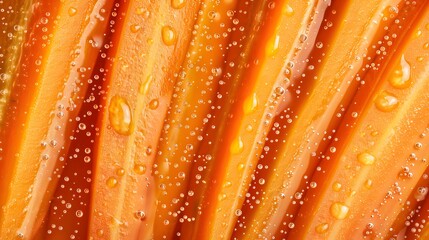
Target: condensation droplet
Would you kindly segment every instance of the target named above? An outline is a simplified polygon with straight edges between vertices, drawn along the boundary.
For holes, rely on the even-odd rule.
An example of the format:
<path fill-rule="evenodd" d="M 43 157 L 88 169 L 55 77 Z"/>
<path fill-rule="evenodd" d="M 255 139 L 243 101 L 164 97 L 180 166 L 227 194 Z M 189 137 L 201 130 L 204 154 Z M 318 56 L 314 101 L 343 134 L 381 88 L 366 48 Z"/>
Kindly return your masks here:
<path fill-rule="evenodd" d="M 157 109 L 159 105 L 159 101 L 156 99 L 152 99 L 154 100 L 151 100 L 149 104 L 149 108 L 153 110 Z"/>
<path fill-rule="evenodd" d="M 178 9 L 183 8 L 185 4 L 185 0 L 171 0 L 171 6 L 176 9 Z"/>
<path fill-rule="evenodd" d="M 73 7 L 70 7 L 68 10 L 69 17 L 70 16 L 75 16 L 77 13 L 77 9 Z"/>
<path fill-rule="evenodd" d="M 77 210 L 75 214 L 77 215 L 75 216 L 79 218 L 83 217 L 83 211 L 81 210 Z"/>
<path fill-rule="evenodd" d="M 376 158 L 372 155 L 368 153 L 362 153 L 357 156 L 358 161 L 364 165 L 373 165 L 375 162 Z"/>
<path fill-rule="evenodd" d="M 119 96 L 115 96 L 111 99 L 109 107 L 109 120 L 111 125 L 116 132 L 122 135 L 128 135 L 131 133 L 132 123 L 132 117 L 131 110 L 129 105 L 125 99 Z"/>
<path fill-rule="evenodd" d="M 394 70 L 393 75 L 389 80 L 389 82 L 392 86 L 396 88 L 401 89 L 409 87 L 411 83 L 410 76 L 410 66 L 408 62 L 406 61 L 404 56 L 403 55 L 400 62 L 401 63 L 396 66 Z"/>
<path fill-rule="evenodd" d="M 330 208 L 330 212 L 333 217 L 339 220 L 344 219 L 347 217 L 349 211 L 349 207 L 344 204 L 345 203 L 335 202 L 337 203 L 333 203 Z"/>
<path fill-rule="evenodd" d="M 377 97 L 375 101 L 375 104 L 378 110 L 385 112 L 389 112 L 393 110 L 397 107 L 399 102 L 397 98 L 393 95 L 385 91 L 380 94 Z"/>
<path fill-rule="evenodd" d="M 177 39 L 175 30 L 172 27 L 168 26 L 164 26 L 162 29 L 162 39 L 165 45 L 169 46 L 174 45 Z"/>
<path fill-rule="evenodd" d="M 243 109 L 245 114 L 249 114 L 255 111 L 258 105 L 258 101 L 256 93 L 254 93 L 245 100 L 244 103 Z"/>
<path fill-rule="evenodd" d="M 230 152 L 233 154 L 238 154 L 242 152 L 243 150 L 244 145 L 242 140 L 241 137 L 239 137 L 235 139 L 232 143 L 230 148 Z"/>
<path fill-rule="evenodd" d="M 112 177 L 109 177 L 106 182 L 106 184 L 109 188 L 113 188 L 117 186 L 118 182 L 116 178 Z"/>
<path fill-rule="evenodd" d="M 322 223 L 318 225 L 315 228 L 316 233 L 321 234 L 326 233 L 328 231 L 329 227 L 330 226 L 326 223 Z"/>

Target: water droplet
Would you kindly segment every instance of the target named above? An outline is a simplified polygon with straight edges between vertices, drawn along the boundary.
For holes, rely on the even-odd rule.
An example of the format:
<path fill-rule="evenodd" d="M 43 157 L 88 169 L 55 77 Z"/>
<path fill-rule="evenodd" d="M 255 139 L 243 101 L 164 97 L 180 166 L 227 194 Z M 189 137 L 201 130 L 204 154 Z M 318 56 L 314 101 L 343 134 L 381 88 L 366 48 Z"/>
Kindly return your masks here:
<path fill-rule="evenodd" d="M 69 17 L 70 16 L 75 16 L 77 13 L 77 9 L 73 7 L 70 7 L 68 10 Z"/>
<path fill-rule="evenodd" d="M 334 191 L 339 192 L 340 191 L 342 187 L 341 183 L 337 182 L 336 182 L 334 183 L 333 183 L 332 187 Z"/>
<path fill-rule="evenodd" d="M 245 114 L 249 114 L 255 111 L 258 105 L 258 101 L 256 93 L 255 93 L 248 97 L 247 97 L 244 103 L 243 109 Z"/>
<path fill-rule="evenodd" d="M 143 221 L 145 219 L 146 215 L 144 211 L 138 210 L 140 211 L 136 211 L 135 214 L 135 216 L 138 220 Z"/>
<path fill-rule="evenodd" d="M 237 216 L 241 216 L 242 214 L 242 210 L 241 209 L 237 209 L 235 212 L 236 217 Z"/>
<path fill-rule="evenodd" d="M 169 26 L 164 26 L 162 29 L 162 39 L 165 45 L 170 46 L 175 44 L 176 40 L 176 34 L 173 28 Z"/>
<path fill-rule="evenodd" d="M 159 101 L 156 99 L 152 99 L 154 100 L 151 100 L 149 104 L 149 108 L 153 110 L 157 109 L 159 105 Z"/>
<path fill-rule="evenodd" d="M 116 178 L 112 177 L 109 177 L 106 182 L 106 184 L 109 188 L 113 188 L 117 186 L 118 182 Z"/>
<path fill-rule="evenodd" d="M 315 228 L 316 233 L 321 234 L 325 233 L 327 232 L 329 228 L 329 224 L 325 223 L 320 223 L 322 224 L 317 225 Z"/>
<path fill-rule="evenodd" d="M 267 45 L 267 53 L 269 56 L 273 56 L 274 55 L 278 52 L 280 43 L 280 37 L 277 33 L 270 41 L 270 44 Z"/>
<path fill-rule="evenodd" d="M 116 171 L 116 174 L 119 176 L 124 176 L 125 172 L 126 171 L 122 168 L 118 168 Z"/>
<path fill-rule="evenodd" d="M 366 183 L 364 184 L 367 189 L 370 189 L 372 187 L 373 183 L 374 182 L 370 179 L 368 179 L 364 182 Z"/>
<path fill-rule="evenodd" d="M 128 135 L 131 133 L 132 123 L 132 119 L 131 110 L 129 105 L 125 99 L 119 96 L 115 96 L 111 99 L 109 107 L 109 120 L 111 125 L 116 132 L 122 135 Z"/>
<path fill-rule="evenodd" d="M 183 8 L 185 4 L 185 0 L 171 0 L 171 6 L 176 9 L 178 9 Z"/>
<path fill-rule="evenodd" d="M 408 62 L 406 61 L 404 56 L 403 55 L 400 62 L 401 63 L 396 66 L 394 70 L 393 75 L 389 80 L 389 82 L 392 86 L 396 88 L 401 89 L 409 87 L 411 83 L 410 76 L 410 66 Z"/>
<path fill-rule="evenodd" d="M 334 203 L 333 203 L 330 208 L 330 212 L 333 217 L 339 220 L 344 219 L 347 217 L 349 211 L 349 207 L 342 203 L 338 202 Z"/>
<path fill-rule="evenodd" d="M 141 26 L 136 24 L 134 24 L 130 26 L 130 29 L 132 33 L 137 33 L 141 28 Z"/>
<path fill-rule="evenodd" d="M 362 153 L 357 156 L 358 161 L 364 165 L 373 165 L 375 162 L 376 158 L 372 155 L 368 153 Z"/>
<path fill-rule="evenodd" d="M 139 164 L 135 164 L 134 167 L 134 172 L 140 175 L 143 175 L 146 171 L 146 166 Z"/>
<path fill-rule="evenodd" d="M 243 150 L 244 145 L 242 140 L 241 137 L 239 137 L 235 139 L 232 143 L 230 148 L 230 152 L 233 154 L 238 154 L 242 152 Z"/>
<path fill-rule="evenodd" d="M 143 95 L 146 95 L 148 93 L 149 89 L 150 86 L 153 80 L 153 76 L 151 75 L 149 75 L 144 83 L 141 84 L 139 88 L 139 93 Z"/>
<path fill-rule="evenodd" d="M 385 91 L 381 93 L 380 93 L 376 99 L 375 102 L 376 107 L 381 111 L 385 112 L 389 112 L 395 109 L 398 105 L 398 99 L 393 95 Z"/>
<path fill-rule="evenodd" d="M 286 4 L 285 8 L 284 6 L 284 14 L 287 16 L 292 16 L 294 14 L 294 10 L 289 4 Z"/>
<path fill-rule="evenodd" d="M 83 217 L 83 211 L 81 210 L 77 210 L 75 214 L 77 215 L 75 216 L 79 218 Z"/>

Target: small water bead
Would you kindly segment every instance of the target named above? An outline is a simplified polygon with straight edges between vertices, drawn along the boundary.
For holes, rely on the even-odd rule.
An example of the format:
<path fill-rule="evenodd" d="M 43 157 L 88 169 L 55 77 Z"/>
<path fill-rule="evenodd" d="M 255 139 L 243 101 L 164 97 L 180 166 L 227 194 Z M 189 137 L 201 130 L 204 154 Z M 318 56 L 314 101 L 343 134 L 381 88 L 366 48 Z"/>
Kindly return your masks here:
<path fill-rule="evenodd" d="M 159 105 L 159 103 L 158 99 L 154 99 L 152 100 L 151 100 L 149 104 L 149 108 L 153 110 L 157 109 Z"/>
<path fill-rule="evenodd" d="M 389 112 L 393 110 L 398 106 L 399 102 L 397 98 L 392 94 L 389 93 L 385 91 L 378 95 L 378 96 L 375 101 L 375 105 L 378 110 L 385 112 Z"/>
<path fill-rule="evenodd" d="M 113 188 L 117 186 L 118 182 L 116 178 L 112 177 L 109 177 L 106 182 L 106 184 L 109 188 Z"/>
<path fill-rule="evenodd" d="M 138 220 L 143 221 L 145 219 L 146 215 L 144 211 L 138 210 L 140 211 L 136 211 L 135 214 L 135 216 Z"/>
<path fill-rule="evenodd" d="M 130 26 L 130 29 L 132 33 L 137 33 L 141 28 L 141 26 L 136 24 L 134 24 Z"/>
<path fill-rule="evenodd" d="M 320 223 L 322 224 L 317 225 L 315 228 L 316 233 L 321 234 L 325 233 L 327 232 L 329 228 L 329 224 L 325 223 Z"/>
<path fill-rule="evenodd" d="M 340 191 L 342 187 L 341 183 L 337 182 L 336 182 L 334 183 L 333 183 L 332 187 L 334 191 L 339 192 Z"/>
<path fill-rule="evenodd" d="M 185 5 L 185 0 L 171 0 L 171 6 L 176 9 L 179 9 L 184 7 Z"/>
<path fill-rule="evenodd" d="M 242 210 L 241 209 L 237 209 L 235 212 L 236 217 L 237 216 L 241 216 L 242 214 Z"/>
<path fill-rule="evenodd" d="M 364 184 L 364 185 L 367 189 L 371 189 L 373 184 L 373 181 L 371 179 L 367 179 Z"/>
<path fill-rule="evenodd" d="M 84 130 L 86 130 L 86 124 L 82 123 L 79 123 L 78 128 L 83 131 Z"/>
<path fill-rule="evenodd" d="M 124 176 L 125 174 L 125 170 L 123 168 L 119 168 L 116 170 L 116 174 L 119 176 Z"/>
<path fill-rule="evenodd" d="M 280 96 L 284 94 L 285 93 L 285 89 L 284 88 L 279 86 L 280 87 L 277 87 L 275 88 L 275 92 L 276 96 Z"/>
<path fill-rule="evenodd" d="M 376 158 L 372 155 L 368 153 L 362 153 L 357 156 L 358 161 L 364 165 L 373 165 L 375 162 Z"/>
<path fill-rule="evenodd" d="M 172 27 L 168 26 L 164 26 L 162 29 L 162 39 L 165 45 L 170 46 L 175 44 L 177 39 L 175 30 Z"/>
<path fill-rule="evenodd" d="M 77 215 L 75 216 L 79 218 L 83 217 L 83 211 L 81 210 L 77 210 L 75 214 Z"/>
<path fill-rule="evenodd" d="M 132 118 L 131 109 L 129 105 L 125 99 L 119 96 L 115 96 L 111 99 L 109 107 L 109 117 L 110 123 L 113 129 L 119 134 L 124 135 L 128 135 L 131 133 L 132 123 Z"/>
<path fill-rule="evenodd" d="M 415 192 L 414 196 L 417 201 L 423 201 L 425 199 L 428 192 L 428 188 L 426 187 L 418 187 L 417 191 Z"/>
<path fill-rule="evenodd" d="M 151 146 L 149 146 L 147 147 L 145 152 L 147 156 L 151 155 L 153 150 Z"/>
<path fill-rule="evenodd" d="M 320 48 L 318 49 L 323 48 L 323 43 L 322 42 L 318 42 L 315 44 L 316 48 Z"/>
<path fill-rule="evenodd" d="M 406 61 L 404 56 L 403 55 L 400 62 L 401 63 L 396 66 L 394 70 L 393 75 L 389 80 L 389 83 L 394 87 L 399 89 L 403 89 L 409 87 L 411 84 L 411 80 L 410 75 L 411 77 L 410 70 L 410 66 L 408 62 Z"/>
<path fill-rule="evenodd" d="M 337 203 L 333 203 L 330 208 L 330 214 L 335 218 L 339 220 L 344 219 L 347 217 L 349 211 L 349 207 L 345 205 L 346 204 L 339 202 L 335 202 Z"/>
<path fill-rule="evenodd" d="M 89 156 L 85 156 L 84 158 L 84 162 L 87 163 L 91 162 L 91 158 Z"/>
<path fill-rule="evenodd" d="M 71 17 L 76 15 L 77 13 L 77 9 L 73 7 L 70 7 L 68 10 L 69 17 L 70 15 Z"/>
<path fill-rule="evenodd" d="M 135 164 L 134 167 L 134 172 L 140 175 L 141 175 L 145 174 L 146 170 L 146 166 L 139 164 Z"/>

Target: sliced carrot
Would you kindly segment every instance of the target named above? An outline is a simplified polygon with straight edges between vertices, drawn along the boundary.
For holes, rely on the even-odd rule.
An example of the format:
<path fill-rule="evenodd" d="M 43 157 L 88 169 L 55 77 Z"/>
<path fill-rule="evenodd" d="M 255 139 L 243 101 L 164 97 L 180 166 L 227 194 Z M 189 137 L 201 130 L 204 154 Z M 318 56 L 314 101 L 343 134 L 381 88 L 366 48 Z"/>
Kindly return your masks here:
<path fill-rule="evenodd" d="M 101 107 L 99 107 L 102 100 L 103 94 L 100 90 L 108 74 L 106 70 L 110 68 L 112 64 L 111 57 L 115 55 L 116 48 L 112 47 L 113 43 L 112 39 L 121 32 L 117 30 L 122 26 L 124 15 L 124 10 L 128 6 L 119 0 L 115 0 L 115 3 L 109 18 L 109 28 L 106 34 L 105 40 L 98 56 L 97 61 L 91 76 L 88 80 L 89 86 L 80 111 L 76 119 L 79 123 L 73 130 L 73 138 L 68 152 L 63 155 L 66 162 L 65 166 L 58 183 L 58 186 L 52 199 L 46 225 L 42 230 L 41 239 L 49 240 L 62 239 L 86 239 L 88 232 L 90 210 L 90 197 L 92 193 L 91 183 L 92 184 L 94 153 L 94 144 L 98 135 L 98 127 L 96 124 Z"/>
<path fill-rule="evenodd" d="M 414 217 L 407 222 L 407 227 L 404 238 L 407 239 L 428 239 L 429 237 L 429 199 L 426 195 L 426 197 L 423 204 L 414 210 Z M 427 194 L 428 188 L 427 184 L 425 189 L 421 191 L 425 194 Z"/>
<path fill-rule="evenodd" d="M 213 119 L 209 127 L 216 128 L 215 132 L 209 131 L 200 152 L 205 159 L 196 163 L 192 176 L 204 176 L 201 180 L 191 181 L 191 193 L 188 199 L 188 209 L 183 217 L 184 221 L 181 231 L 182 239 L 225 239 L 231 236 L 236 218 L 251 179 L 250 177 L 256 164 L 272 119 L 289 82 L 288 75 L 284 73 L 287 63 L 293 60 L 300 48 L 308 38 L 309 30 L 316 21 L 312 20 L 317 14 L 323 14 L 326 1 L 261 1 L 256 3 L 248 17 L 250 21 L 242 23 L 244 28 L 251 28 L 246 35 L 248 39 L 234 51 L 230 51 L 224 75 L 226 85 L 220 88 L 218 96 L 219 100 L 212 115 Z M 242 37 L 239 33 L 236 39 Z"/>
<path fill-rule="evenodd" d="M 194 37 L 191 41 L 191 45 L 188 51 L 188 55 L 183 64 L 183 71 L 176 85 L 174 96 L 170 104 L 169 113 L 160 140 L 159 153 L 155 161 L 155 183 L 157 187 L 156 200 L 156 212 L 154 228 L 154 239 L 171 238 L 175 229 L 183 202 L 190 176 L 189 171 L 193 160 L 199 147 L 205 125 L 204 119 L 206 119 L 213 103 L 218 84 L 222 76 L 222 69 L 228 47 L 228 42 L 232 31 L 240 31 L 239 26 L 233 24 L 235 12 L 243 11 L 247 9 L 236 9 L 237 0 L 225 1 L 208 0 L 203 3 L 202 11 L 196 24 Z"/>
<path fill-rule="evenodd" d="M 36 68 L 21 67 L 16 87 L 13 91 L 11 96 L 17 100 L 11 105 L 16 106 L 16 115 L 11 117 L 6 135 L 6 151 L 3 156 L 4 160 L 1 164 L 0 201 L 2 208 L 0 219 L 0 237 L 6 239 L 13 239 L 17 237 L 31 239 L 37 232 L 49 208 L 49 202 L 55 188 L 58 179 L 57 175 L 61 173 L 63 162 L 61 152 L 66 151 L 70 143 L 71 130 L 76 123 L 72 120 L 77 114 L 86 91 L 86 76 L 91 73 L 99 48 L 102 43 L 103 35 L 107 23 L 103 19 L 102 11 L 110 12 L 109 0 L 78 2 L 72 1 L 65 1 L 48 5 L 48 10 L 37 20 L 36 27 L 40 25 L 43 35 L 30 35 L 29 41 L 39 42 L 32 38 L 40 38 L 46 42 L 41 45 L 44 50 L 43 56 L 28 57 L 29 60 L 35 61 Z M 47 36 L 46 30 L 44 25 L 54 26 L 52 32 Z"/>
<path fill-rule="evenodd" d="M 330 21 L 334 25 L 331 31 L 322 30 L 317 39 L 317 47 L 311 58 L 319 62 L 315 70 L 305 71 L 304 83 L 297 83 L 292 92 L 292 104 L 277 118 L 269 144 L 264 149 L 272 152 L 263 155 L 248 194 L 247 204 L 242 209 L 243 215 L 237 223 L 235 236 L 240 236 L 251 239 L 259 237 L 270 238 L 274 236 L 283 237 L 290 229 L 294 227 L 293 218 L 300 204 L 303 193 L 306 189 L 314 187 L 314 183 L 309 180 L 318 163 L 316 152 L 327 145 L 340 122 L 343 109 L 346 108 L 359 85 L 360 79 L 365 79 L 367 64 L 363 60 L 364 56 L 372 61 L 378 55 L 375 47 L 378 42 L 383 42 L 387 35 L 386 30 L 396 17 L 390 17 L 393 8 L 388 2 L 365 5 L 355 2 L 336 2 L 328 9 L 329 13 L 325 21 Z M 394 48 L 402 37 L 406 35 L 395 32 L 395 38 L 390 40 L 389 47 L 383 47 L 387 53 L 390 48 Z M 387 61 L 388 57 L 381 55 L 373 67 L 381 68 L 380 60 Z M 381 22 L 378 26 L 362 31 L 372 21 Z M 366 16 L 355 13 L 364 9 L 373 9 L 365 12 Z M 325 57 L 320 56 L 321 48 L 320 44 L 325 45 L 322 53 Z M 356 56 L 362 56 L 360 61 L 355 60 Z M 377 82 L 366 81 L 371 86 Z M 410 15 L 415 12 L 408 10 L 406 14 Z M 347 22 L 340 24 L 343 19 L 347 19 Z M 362 36 L 358 39 L 353 37 L 357 35 Z M 360 47 L 357 53 L 355 47 Z M 397 2 L 392 0 L 390 4 Z M 353 55 L 348 54 L 355 51 Z"/>
<path fill-rule="evenodd" d="M 89 234 L 89 238 L 102 239 L 147 239 L 153 237 L 153 207 L 155 203 L 154 195 L 157 190 L 152 173 L 152 168 L 163 123 L 173 92 L 176 77 L 179 73 L 180 65 L 184 60 L 189 41 L 192 35 L 192 29 L 197 18 L 197 13 L 200 8 L 200 1 L 147 1 L 131 0 L 129 4 L 121 33 L 121 37 L 116 44 L 117 55 L 103 89 L 107 92 L 104 97 L 100 126 L 100 137 L 95 148 L 95 165 L 93 183 L 92 207 Z"/>
<path fill-rule="evenodd" d="M 403 239 L 407 230 L 415 226 L 417 227 L 416 230 L 421 227 L 420 224 L 415 224 L 420 215 L 419 215 L 428 195 L 429 187 L 429 168 L 427 168 L 425 172 L 421 177 L 418 183 L 414 187 L 412 193 L 408 196 L 407 200 L 402 202 L 402 207 L 400 211 L 392 224 L 389 229 L 389 235 L 386 237 L 389 239 Z"/>
<path fill-rule="evenodd" d="M 320 164 L 311 181 L 317 184 L 316 188 L 311 188 L 303 198 L 303 204 L 295 220 L 294 225 L 289 237 L 293 239 L 335 239 L 380 238 L 386 236 L 395 218 L 400 212 L 405 200 L 410 194 L 425 171 L 427 164 L 424 158 L 429 153 L 428 138 L 421 138 L 426 134 L 429 114 L 426 110 L 429 97 L 426 89 L 429 85 L 429 75 L 427 62 L 422 60 L 429 58 L 429 53 L 424 47 L 429 31 L 418 31 L 418 38 L 409 37 L 402 43 L 406 50 L 395 52 L 396 56 L 385 70 L 366 78 L 380 83 L 375 87 L 363 87 L 356 95 L 346 114 L 345 118 L 335 137 L 338 141 L 332 143 L 325 153 L 325 158 Z M 421 4 L 415 14 L 418 24 L 414 24 L 413 32 L 417 26 L 422 30 L 429 20 L 429 13 L 426 4 Z"/>
<path fill-rule="evenodd" d="M 3 35 L 0 39 L 0 108 L 0 130 L 4 131 L 3 123 L 5 120 L 6 110 L 10 99 L 10 95 L 14 79 L 17 73 L 18 65 L 22 52 L 23 44 L 25 42 L 27 29 L 31 17 L 33 0 L 15 0 L 17 1 L 3 2 L 0 3 L 0 18 L 2 22 L 0 29 Z"/>

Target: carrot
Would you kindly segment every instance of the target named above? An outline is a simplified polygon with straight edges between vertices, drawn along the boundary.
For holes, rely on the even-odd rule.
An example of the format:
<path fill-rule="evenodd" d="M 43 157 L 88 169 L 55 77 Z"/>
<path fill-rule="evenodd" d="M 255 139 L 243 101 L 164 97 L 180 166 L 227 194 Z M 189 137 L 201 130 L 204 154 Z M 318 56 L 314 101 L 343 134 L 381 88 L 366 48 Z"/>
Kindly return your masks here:
<path fill-rule="evenodd" d="M 407 239 L 428 239 L 429 235 L 429 225 L 427 224 L 429 220 L 429 198 L 426 196 L 422 205 L 415 209 L 414 214 L 414 215 L 411 220 L 407 222 L 408 224 L 405 234 L 404 238 Z M 420 190 L 426 194 L 427 194 L 427 189 L 428 191 L 427 185 L 424 191 L 423 189 Z"/>
<path fill-rule="evenodd" d="M 120 40 L 116 41 L 117 55 L 104 86 L 103 107 L 99 122 L 100 136 L 96 143 L 91 211 L 89 231 L 89 238 L 102 239 L 147 239 L 153 237 L 153 207 L 155 203 L 154 195 L 157 190 L 152 173 L 152 168 L 157 149 L 157 144 L 162 128 L 163 123 L 173 91 L 175 80 L 185 56 L 188 45 L 200 5 L 200 1 L 145 1 L 131 0 L 127 8 Z"/>
<path fill-rule="evenodd" d="M 318 185 L 314 188 L 309 189 L 303 198 L 303 203 L 294 222 L 294 226 L 288 238 L 295 239 L 334 239 L 381 238 L 387 235 L 392 224 L 402 207 L 404 202 L 426 170 L 427 164 L 424 159 L 429 151 L 426 138 L 421 138 L 421 134 L 426 134 L 429 114 L 425 110 L 429 96 L 426 90 L 429 85 L 427 67 L 425 60 L 429 54 L 424 48 L 425 40 L 429 35 L 429 31 L 419 32 L 423 35 L 416 38 L 408 37 L 401 43 L 405 49 L 396 52 L 388 67 L 373 76 L 378 83 L 376 87 L 363 87 L 355 96 L 352 104 L 347 111 L 346 116 L 335 137 L 338 141 L 332 143 L 325 152 L 325 156 L 311 180 Z M 418 26 L 421 30 L 427 24 L 429 13 L 426 4 L 421 4 L 415 14 L 418 24 L 414 24 L 412 30 Z"/>
<path fill-rule="evenodd" d="M 426 200 L 429 187 L 429 168 L 427 168 L 425 172 L 421 177 L 418 182 L 413 188 L 412 193 L 408 196 L 407 200 L 402 202 L 402 207 L 399 212 L 397 216 L 392 224 L 389 229 L 388 239 L 403 239 L 407 230 L 413 227 L 416 220 L 419 216 L 420 211 Z M 420 227 L 420 225 L 416 225 L 416 227 Z"/>
<path fill-rule="evenodd" d="M 331 31 L 322 30 L 316 41 L 321 44 L 325 45 L 323 52 L 324 58 L 320 57 L 321 46 L 310 56 L 315 60 L 320 62 L 314 70 L 305 71 L 303 81 L 292 93 L 292 102 L 285 112 L 278 117 L 271 137 L 270 144 L 264 148 L 273 153 L 263 155 L 248 194 L 247 203 L 242 210 L 243 214 L 236 226 L 237 230 L 235 236 L 243 236 L 250 239 L 258 237 L 270 238 L 274 236 L 283 237 L 294 226 L 293 218 L 299 206 L 304 191 L 316 184 L 308 179 L 316 168 L 318 161 L 316 153 L 327 145 L 341 120 L 342 110 L 348 106 L 357 88 L 361 79 L 366 79 L 367 68 L 368 64 L 364 61 L 355 61 L 355 56 L 364 56 L 372 61 L 376 56 L 375 46 L 387 36 L 385 31 L 396 18 L 390 18 L 391 11 L 385 11 L 392 8 L 387 3 L 363 5 L 356 2 L 335 2 L 327 12 L 336 12 L 335 16 L 329 15 L 326 19 L 334 25 Z M 395 38 L 390 40 L 390 47 L 384 47 L 386 52 L 394 48 L 401 37 L 407 35 L 395 33 Z M 380 25 L 362 32 L 359 30 L 372 21 L 381 21 Z M 382 59 L 385 63 L 389 57 L 380 56 L 373 66 L 381 69 Z M 374 11 L 366 11 L 368 18 L 355 12 L 368 7 Z M 356 46 L 360 47 L 359 53 L 349 54 Z M 335 20 L 347 19 L 346 23 L 340 24 Z M 332 92 L 332 86 L 338 86 L 336 92 Z M 319 115 L 317 109 L 323 109 L 323 115 Z M 350 63 L 350 68 L 344 71 L 345 65 Z M 412 15 L 413 11 L 407 10 L 405 14 Z M 366 81 L 371 86 L 377 82 Z M 352 37 L 357 35 L 363 36 L 358 39 Z M 268 170 L 264 170 L 262 166 L 267 166 Z M 278 129 L 282 126 L 287 126 L 283 129 Z M 318 81 L 309 81 L 316 78 Z M 353 24 L 352 28 L 347 23 Z M 280 138 L 285 140 L 276 140 Z"/>
<path fill-rule="evenodd" d="M 26 33 L 31 15 L 33 0 L 19 0 L 15 1 L 11 1 L 9 4 L 2 2 L 0 6 L 4 11 L 0 11 L 0 18 L 2 22 L 0 30 L 5 35 L 0 38 L 0 92 L 0 132 L 4 132 L 4 124 L 6 112 L 10 99 L 10 95 L 14 80 L 17 74 L 18 64 L 20 58 L 22 54 L 23 44 L 26 39 Z"/>
<path fill-rule="evenodd" d="M 93 72 L 89 80 L 88 90 L 82 104 L 82 107 L 76 119 L 80 123 L 73 130 L 73 137 L 69 150 L 62 155 L 66 161 L 65 166 L 51 202 L 48 216 L 46 220 L 46 225 L 42 230 L 41 239 L 51 240 L 60 239 L 84 239 L 88 236 L 88 231 L 90 211 L 90 197 L 92 193 L 91 187 L 93 174 L 94 144 L 98 135 L 98 127 L 96 124 L 101 107 L 99 108 L 103 94 L 100 90 L 108 74 L 106 70 L 110 68 L 112 64 L 111 57 L 115 55 L 116 48 L 112 47 L 114 44 L 112 40 L 115 36 L 121 34 L 118 30 L 122 26 L 124 14 L 127 4 L 119 1 L 115 0 L 112 11 L 108 19 L 109 27 L 106 33 L 103 46 L 100 50 Z"/>
<path fill-rule="evenodd" d="M 234 24 L 234 13 L 247 10 L 245 9 L 235 9 L 238 1 L 221 1 L 209 0 L 203 2 L 203 7 L 196 24 L 196 29 L 186 58 L 183 64 L 183 70 L 181 76 L 176 84 L 174 96 L 170 104 L 169 112 L 160 139 L 159 153 L 155 161 L 155 183 L 157 187 L 156 200 L 157 204 L 154 228 L 154 239 L 172 238 L 180 212 L 189 179 L 189 173 L 192 161 L 195 157 L 201 141 L 203 131 L 205 127 L 204 120 L 209 114 L 219 82 L 222 76 L 222 69 L 228 47 L 231 31 L 240 31 L 239 26 Z"/>
<path fill-rule="evenodd" d="M 108 14 L 110 6 L 106 0 L 79 2 L 67 1 L 46 4 L 47 8 L 41 8 L 41 15 L 37 14 L 35 26 L 41 30 L 42 35 L 34 35 L 30 34 L 28 40 L 30 45 L 34 42 L 41 42 L 42 52 L 35 48 L 35 53 L 39 52 L 43 56 L 29 56 L 25 59 L 20 70 L 16 85 L 12 91 L 12 109 L 16 107 L 16 115 L 12 115 L 8 121 L 8 129 L 6 133 L 6 148 L 0 168 L 1 182 L 0 203 L 2 207 L 0 218 L 0 237 L 6 239 L 21 238 L 30 239 L 36 234 L 49 208 L 49 202 L 57 183 L 57 175 L 61 173 L 63 162 L 61 151 L 66 151 L 70 143 L 69 138 L 75 122 L 69 120 L 75 117 L 80 107 L 82 97 L 85 93 L 87 84 L 83 80 L 92 70 L 98 50 L 97 44 L 102 44 L 102 35 L 107 24 L 100 15 L 102 7 Z M 45 32 L 52 26 L 53 30 L 49 34 L 49 38 Z M 32 61 L 36 64 L 31 69 Z"/>
<path fill-rule="evenodd" d="M 225 239 L 231 236 L 234 224 L 237 217 L 236 211 L 240 209 L 243 200 L 243 196 L 250 182 L 250 176 L 254 168 L 274 114 L 280 102 L 288 83 L 288 75 L 284 73 L 287 63 L 295 58 L 298 50 L 308 38 L 309 30 L 312 26 L 312 19 L 319 10 L 323 12 L 323 6 L 327 3 L 322 1 L 274 1 L 259 1 L 253 6 L 247 22 L 242 23 L 244 28 L 250 28 L 249 32 L 244 35 L 248 38 L 243 41 L 240 32 L 234 38 L 238 44 L 237 50 L 230 49 L 224 75 L 226 85 L 220 88 L 218 95 L 219 100 L 215 105 L 212 122 L 208 126 L 213 128 L 206 133 L 206 139 L 198 154 L 202 157 L 194 165 L 192 176 L 203 176 L 195 181 L 191 181 L 190 192 L 187 202 L 187 209 L 182 217 L 184 223 L 181 229 L 181 238 L 186 239 Z"/>

